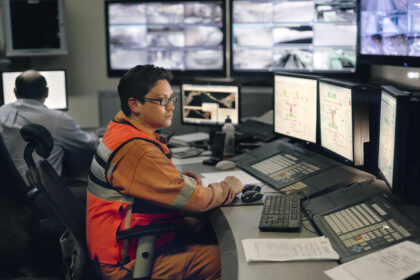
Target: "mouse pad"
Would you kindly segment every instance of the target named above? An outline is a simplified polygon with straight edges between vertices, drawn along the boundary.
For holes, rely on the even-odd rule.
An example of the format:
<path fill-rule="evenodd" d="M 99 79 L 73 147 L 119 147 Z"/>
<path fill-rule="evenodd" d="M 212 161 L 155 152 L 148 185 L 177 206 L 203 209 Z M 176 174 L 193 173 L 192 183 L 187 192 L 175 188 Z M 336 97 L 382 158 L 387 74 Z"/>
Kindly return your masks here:
<path fill-rule="evenodd" d="M 233 200 L 231 204 L 222 206 L 222 207 L 226 207 L 243 206 L 248 206 L 263 205 L 263 199 L 248 203 L 242 201 L 240 197 L 241 195 L 240 193 L 239 196 L 238 194 L 234 200 Z"/>

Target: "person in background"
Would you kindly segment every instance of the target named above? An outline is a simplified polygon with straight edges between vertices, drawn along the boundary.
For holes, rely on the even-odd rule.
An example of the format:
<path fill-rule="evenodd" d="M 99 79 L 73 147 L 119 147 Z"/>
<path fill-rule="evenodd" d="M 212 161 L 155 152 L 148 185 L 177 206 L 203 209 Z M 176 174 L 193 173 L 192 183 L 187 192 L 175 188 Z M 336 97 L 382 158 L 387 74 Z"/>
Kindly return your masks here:
<path fill-rule="evenodd" d="M 92 133 L 88 133 L 81 130 L 74 120 L 64 112 L 50 109 L 45 106 L 44 103 L 49 94 L 46 78 L 36 71 L 31 69 L 23 72 L 16 78 L 14 91 L 17 99 L 15 102 L 4 105 L 0 107 L 0 132 L 9 153 L 18 171 L 26 182 L 26 171 L 27 167 L 23 157 L 26 142 L 21 138 L 20 129 L 25 125 L 31 123 L 39 124 L 48 129 L 53 138 L 54 146 L 48 159 L 54 169 L 60 174 L 62 173 L 63 159 L 65 150 L 70 153 L 81 150 L 96 150 L 98 142 L 98 137 Z M 39 160 L 38 155 L 34 154 L 34 159 Z"/>
<path fill-rule="evenodd" d="M 242 191 L 243 185 L 236 177 L 228 176 L 223 181 L 203 186 L 199 176 L 191 172 L 180 173 L 171 161 L 170 151 L 166 145 L 166 139 L 157 134 L 156 130 L 171 126 L 176 98 L 169 83 L 172 77 L 170 72 L 162 68 L 151 65 L 138 65 L 124 74 L 119 83 L 118 88 L 122 109 L 110 124 L 102 140 L 92 161 L 87 194 L 87 245 L 91 259 L 98 261 L 103 279 L 132 279 L 137 240 L 133 240 L 128 243 L 117 242 L 115 232 L 121 230 L 163 221 L 176 221 L 183 220 L 185 224 L 185 231 L 181 233 L 164 233 L 157 237 L 152 279 L 220 279 L 221 268 L 219 247 L 211 226 L 202 219 L 183 217 L 179 212 L 204 212 L 219 206 L 231 203 L 237 193 Z"/>

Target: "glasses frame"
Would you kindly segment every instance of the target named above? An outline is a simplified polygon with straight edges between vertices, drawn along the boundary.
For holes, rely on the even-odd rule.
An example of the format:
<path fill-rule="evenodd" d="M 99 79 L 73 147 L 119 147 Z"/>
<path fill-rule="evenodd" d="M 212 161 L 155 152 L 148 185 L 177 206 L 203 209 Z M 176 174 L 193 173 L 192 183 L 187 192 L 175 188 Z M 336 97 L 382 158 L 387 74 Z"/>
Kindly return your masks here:
<path fill-rule="evenodd" d="M 152 98 L 142 98 L 143 101 L 148 101 L 152 103 L 157 104 L 164 107 L 168 106 L 171 101 L 174 105 L 178 99 L 178 97 L 177 96 L 173 96 L 169 98 L 156 98 L 158 99 Z M 158 101 L 159 103 L 160 104 L 153 102 L 151 101 Z M 166 104 L 164 104 L 164 101 L 167 100 Z"/>

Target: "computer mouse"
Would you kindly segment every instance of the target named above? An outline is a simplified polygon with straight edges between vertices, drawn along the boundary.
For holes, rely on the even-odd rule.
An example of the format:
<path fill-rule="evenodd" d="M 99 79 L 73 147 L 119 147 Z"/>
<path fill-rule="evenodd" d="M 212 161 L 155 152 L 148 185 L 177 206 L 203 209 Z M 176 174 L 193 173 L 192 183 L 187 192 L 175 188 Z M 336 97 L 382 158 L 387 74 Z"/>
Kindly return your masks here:
<path fill-rule="evenodd" d="M 263 194 L 261 192 L 257 191 L 248 191 L 244 193 L 243 193 L 241 197 L 241 200 L 246 203 L 249 203 L 257 201 L 263 198 Z"/>
<path fill-rule="evenodd" d="M 226 160 L 221 160 L 223 161 L 219 161 L 216 165 L 217 166 L 215 166 L 217 170 L 229 170 L 235 168 L 236 164 L 234 162 Z"/>
<path fill-rule="evenodd" d="M 250 191 L 254 191 L 258 192 L 261 191 L 261 186 L 253 184 L 248 184 L 244 185 L 242 192 L 243 193 Z"/>

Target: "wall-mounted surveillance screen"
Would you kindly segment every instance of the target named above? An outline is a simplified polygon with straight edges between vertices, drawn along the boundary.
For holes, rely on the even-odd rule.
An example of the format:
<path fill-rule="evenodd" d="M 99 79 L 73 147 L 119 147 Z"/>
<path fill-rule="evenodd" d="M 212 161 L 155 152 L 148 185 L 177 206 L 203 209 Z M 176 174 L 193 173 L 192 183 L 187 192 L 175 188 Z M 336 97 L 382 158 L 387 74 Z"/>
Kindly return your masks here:
<path fill-rule="evenodd" d="M 408 56 L 411 57 L 420 57 L 420 1 L 416 0 L 379 0 L 361 0 L 361 12 L 360 19 L 361 23 L 360 32 L 360 51 L 362 55 Z"/>
<path fill-rule="evenodd" d="M 357 45 L 357 7 L 356 0 L 303 1 L 281 0 L 232 0 L 232 48 L 231 63 L 233 72 L 262 72 L 280 70 L 328 72 L 354 72 L 356 67 Z"/>
<path fill-rule="evenodd" d="M 121 1 L 106 1 L 106 20 L 108 60 L 108 72 L 110 76 L 118 76 L 134 66 L 141 64 L 154 64 L 176 72 L 191 71 L 201 71 L 216 74 L 225 73 L 225 64 L 224 1 L 211 0 L 203 1 Z"/>

